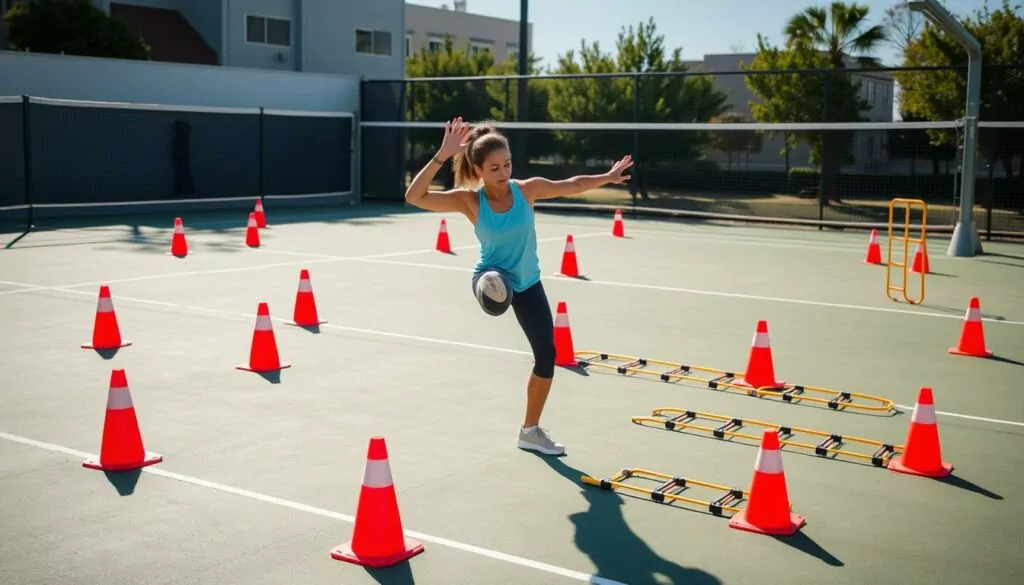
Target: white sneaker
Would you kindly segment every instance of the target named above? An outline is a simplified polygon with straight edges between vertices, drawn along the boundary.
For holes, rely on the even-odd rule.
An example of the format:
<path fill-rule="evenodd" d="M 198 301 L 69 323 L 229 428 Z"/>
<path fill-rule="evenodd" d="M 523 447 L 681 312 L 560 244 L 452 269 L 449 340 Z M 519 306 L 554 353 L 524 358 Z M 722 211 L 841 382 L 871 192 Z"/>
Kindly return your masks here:
<path fill-rule="evenodd" d="M 565 447 L 561 444 L 556 442 L 551 439 L 546 430 L 536 427 L 533 431 L 527 432 L 521 428 L 519 433 L 518 446 L 520 449 L 533 450 L 548 455 L 561 455 L 565 453 Z"/>

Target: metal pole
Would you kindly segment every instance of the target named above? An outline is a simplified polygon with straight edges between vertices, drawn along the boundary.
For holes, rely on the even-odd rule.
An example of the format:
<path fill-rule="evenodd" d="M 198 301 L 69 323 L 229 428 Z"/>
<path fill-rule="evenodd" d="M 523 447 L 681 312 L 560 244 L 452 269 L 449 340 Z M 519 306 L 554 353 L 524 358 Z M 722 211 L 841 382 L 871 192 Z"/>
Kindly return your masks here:
<path fill-rule="evenodd" d="M 525 122 L 528 118 L 528 102 L 527 79 L 529 62 L 528 29 L 528 16 L 529 0 L 521 0 L 518 48 L 518 65 L 517 69 L 520 76 L 517 82 L 517 95 L 516 120 Z M 515 167 L 525 169 L 525 161 L 529 160 L 527 153 L 527 134 L 526 130 L 519 130 L 517 144 L 515 149 L 517 161 Z"/>
<path fill-rule="evenodd" d="M 980 237 L 973 216 L 973 210 L 975 199 L 976 155 L 977 145 L 977 126 L 980 108 L 981 76 L 982 58 L 980 42 L 936 0 L 913 0 L 908 3 L 910 10 L 921 12 L 933 23 L 956 40 L 966 50 L 968 57 L 968 68 L 962 165 L 959 214 L 947 252 L 948 256 L 969 257 L 983 253 Z"/>

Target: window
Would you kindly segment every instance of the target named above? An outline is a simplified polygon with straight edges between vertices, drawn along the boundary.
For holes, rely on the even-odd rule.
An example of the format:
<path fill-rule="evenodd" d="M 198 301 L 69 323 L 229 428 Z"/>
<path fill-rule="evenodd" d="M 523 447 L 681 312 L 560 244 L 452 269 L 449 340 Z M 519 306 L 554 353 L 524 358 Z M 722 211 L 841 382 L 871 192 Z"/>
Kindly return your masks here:
<path fill-rule="evenodd" d="M 429 36 L 428 39 L 428 50 L 431 52 L 436 52 L 444 50 L 444 40 L 442 37 L 434 36 Z"/>
<path fill-rule="evenodd" d="M 409 35 L 405 35 L 405 55 L 407 58 L 412 56 L 412 37 Z"/>
<path fill-rule="evenodd" d="M 250 15 L 246 15 L 246 42 L 251 43 L 278 46 L 290 46 L 291 42 L 290 29 L 290 21 L 286 19 Z"/>
<path fill-rule="evenodd" d="M 383 31 L 363 29 L 356 29 L 356 52 L 362 54 L 368 54 L 386 56 L 392 55 L 391 38 L 391 33 L 388 31 Z"/>
<path fill-rule="evenodd" d="M 518 59 L 518 45 L 510 43 L 506 47 L 508 56 L 509 58 Z"/>
<path fill-rule="evenodd" d="M 484 41 L 471 41 L 471 48 L 472 54 L 477 55 L 483 52 L 493 52 L 492 47 L 492 43 Z"/>

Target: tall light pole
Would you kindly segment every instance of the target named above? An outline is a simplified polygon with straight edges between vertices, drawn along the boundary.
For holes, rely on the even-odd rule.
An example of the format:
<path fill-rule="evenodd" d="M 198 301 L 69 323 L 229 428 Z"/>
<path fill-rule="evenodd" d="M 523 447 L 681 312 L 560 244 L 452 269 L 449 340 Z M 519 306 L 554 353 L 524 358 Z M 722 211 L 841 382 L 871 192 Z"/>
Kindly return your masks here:
<path fill-rule="evenodd" d="M 973 211 L 975 196 L 976 153 L 978 120 L 980 109 L 981 75 L 982 58 L 980 42 L 936 0 L 913 0 L 908 3 L 910 10 L 922 13 L 925 17 L 954 39 L 967 51 L 968 63 L 965 117 L 965 134 L 963 144 L 961 183 L 961 194 L 959 214 L 947 252 L 948 256 L 970 257 L 983 252 L 980 237 L 974 220 Z"/>
<path fill-rule="evenodd" d="M 516 121 L 527 121 L 528 103 L 527 79 L 529 62 L 529 53 L 528 38 L 529 25 L 528 16 L 529 0 L 520 0 L 520 13 L 518 49 L 517 55 L 518 63 L 517 97 L 516 104 Z M 515 167 L 525 168 L 525 161 L 529 160 L 527 154 L 527 132 L 519 129 L 517 139 L 517 145 L 515 151 L 519 155 Z"/>

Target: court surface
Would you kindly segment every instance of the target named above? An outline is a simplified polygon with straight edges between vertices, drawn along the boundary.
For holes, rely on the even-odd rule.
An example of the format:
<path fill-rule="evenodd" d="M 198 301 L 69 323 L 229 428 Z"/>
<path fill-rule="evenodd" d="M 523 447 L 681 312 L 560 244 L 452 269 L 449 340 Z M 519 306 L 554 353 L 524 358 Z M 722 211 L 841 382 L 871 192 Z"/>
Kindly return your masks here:
<path fill-rule="evenodd" d="M 892 302 L 884 294 L 885 267 L 863 264 L 867 233 L 626 220 L 626 239 L 612 238 L 610 216 L 540 214 L 539 249 L 551 305 L 566 301 L 575 349 L 639 356 L 731 370 L 744 369 L 757 320 L 767 320 L 776 374 L 785 381 L 882 396 L 903 406 L 897 415 L 860 414 L 597 371 L 559 368 L 542 424 L 568 446 L 565 458 L 547 458 L 515 448 L 532 357 L 513 316 L 488 317 L 474 304 L 468 279 L 477 254 L 470 224 L 447 215 L 453 255 L 433 250 L 441 215 L 371 205 L 331 212 L 278 211 L 268 204 L 262 248 L 244 247 L 245 214 L 182 214 L 192 255 L 183 260 L 168 255 L 173 216 L 49 224 L 61 228 L 3 235 L 0 257 L 0 360 L 4 374 L 0 428 L 0 582 L 101 584 L 626 583 L 1009 583 L 1024 569 L 1020 555 L 1024 456 L 1024 304 L 1024 246 L 985 242 L 987 255 L 967 260 L 945 257 L 945 240 L 933 239 L 924 307 Z M 898 474 L 854 460 L 828 459 L 787 447 L 783 455 L 790 501 L 808 523 L 795 537 L 775 538 L 738 531 L 700 506 L 663 503 L 583 485 L 579 476 L 608 477 L 626 466 L 748 489 L 758 451 L 756 443 L 640 426 L 629 420 L 659 407 L 676 407 L 902 443 L 921 386 L 934 388 L 943 457 L 955 465 L 954 477 L 944 481 Z M 425 553 L 385 570 L 332 561 L 329 550 L 350 538 L 370 436 L 385 436 L 405 530 L 425 545 Z M 82 459 L 98 453 L 110 377 L 113 368 L 125 368 L 146 448 L 165 460 L 140 472 L 107 474 L 82 467 Z M 292 365 L 277 378 L 235 370 L 247 359 L 258 302 L 268 302 L 282 360 Z M 90 339 L 100 284 L 110 285 L 122 335 L 134 343 L 111 356 L 79 348 Z M 951 356 L 970 296 L 980 297 L 991 360 Z M 302 268 L 309 269 L 322 324 L 318 332 L 287 326 Z M 555 277 L 567 233 L 572 233 L 584 280 Z M 719 494 L 694 488 L 692 497 L 715 499 Z"/>

